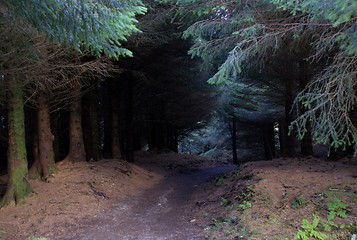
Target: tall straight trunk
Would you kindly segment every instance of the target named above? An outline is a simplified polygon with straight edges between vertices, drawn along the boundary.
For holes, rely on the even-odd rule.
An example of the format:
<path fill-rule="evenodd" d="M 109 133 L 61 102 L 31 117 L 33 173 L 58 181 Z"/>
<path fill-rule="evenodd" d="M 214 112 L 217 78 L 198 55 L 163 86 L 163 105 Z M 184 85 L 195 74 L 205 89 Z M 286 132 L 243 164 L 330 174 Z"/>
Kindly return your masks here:
<path fill-rule="evenodd" d="M 111 83 L 111 98 L 112 116 L 111 123 L 112 129 L 111 134 L 112 143 L 111 141 L 112 147 L 111 146 L 112 153 L 112 158 L 116 159 L 120 159 L 122 156 L 121 157 L 120 140 L 120 111 L 121 93 L 121 89 L 119 84 L 116 79 L 113 79 Z"/>
<path fill-rule="evenodd" d="M 311 156 L 314 154 L 313 149 L 312 132 L 311 125 L 309 121 L 308 121 L 305 126 L 307 131 L 305 133 L 303 139 L 301 139 L 301 156 L 305 157 L 307 156 Z"/>
<path fill-rule="evenodd" d="M 301 156 L 305 157 L 306 156 L 312 156 L 313 154 L 313 150 L 312 131 L 310 121 L 307 121 L 305 128 L 306 128 L 306 131 L 303 138 L 302 138 L 300 143 L 301 151 Z M 299 64 L 300 70 L 300 74 L 299 85 L 300 91 L 304 90 L 304 89 L 307 84 L 309 80 L 307 76 L 306 77 L 306 72 L 308 63 L 304 60 L 301 60 Z M 301 114 L 303 114 L 306 110 L 306 109 L 302 104 L 299 106 Z"/>
<path fill-rule="evenodd" d="M 179 136 L 179 132 L 177 127 L 175 125 L 174 130 L 174 152 L 178 153 L 178 148 Z"/>
<path fill-rule="evenodd" d="M 7 139 L 8 132 L 7 129 L 7 112 L 6 108 L 2 108 L 2 106 L 0 106 L 0 125 L 1 123 L 0 130 L 0 168 L 3 169 L 6 167 L 7 163 L 7 153 L 6 155 L 7 149 L 7 144 L 5 140 Z"/>
<path fill-rule="evenodd" d="M 168 146 L 171 151 L 175 151 L 175 142 L 174 138 L 175 138 L 174 132 L 175 126 L 171 124 L 169 124 L 168 126 L 167 135 L 168 133 L 167 138 Z"/>
<path fill-rule="evenodd" d="M 263 138 L 264 142 L 265 158 L 266 160 L 270 160 L 274 158 L 275 151 L 274 136 L 274 128 L 273 124 L 268 123 L 264 123 L 263 126 Z"/>
<path fill-rule="evenodd" d="M 54 137 L 51 131 L 50 118 L 50 111 L 48 103 L 45 94 L 42 92 L 40 92 L 37 98 L 38 105 L 37 118 L 38 123 L 37 126 L 38 132 L 37 136 L 38 140 L 38 157 L 36 158 L 34 163 L 30 170 L 30 177 L 40 177 L 45 179 L 51 174 L 55 172 L 55 161 L 54 156 L 53 143 Z"/>
<path fill-rule="evenodd" d="M 61 158 L 61 146 L 60 142 L 61 138 L 61 133 L 60 122 L 60 118 L 59 120 L 60 114 L 57 112 L 55 112 L 51 117 L 51 124 L 53 131 L 54 139 L 53 146 L 55 161 L 58 161 L 63 158 Z"/>
<path fill-rule="evenodd" d="M 157 127 L 157 123 L 155 122 L 151 122 L 149 125 L 149 149 L 152 150 L 157 150 L 158 148 L 158 139 L 157 135 L 158 135 Z"/>
<path fill-rule="evenodd" d="M 90 114 L 91 108 L 91 98 L 89 94 L 85 94 L 82 98 L 82 123 L 83 137 L 86 155 L 86 160 L 88 161 L 92 159 L 94 159 L 93 156 L 93 147 L 92 134 Z"/>
<path fill-rule="evenodd" d="M 40 172 L 41 172 L 41 168 L 39 158 L 39 140 L 38 135 L 39 133 L 38 128 L 38 124 L 36 124 L 35 123 L 34 130 L 32 133 L 33 137 L 32 142 L 32 154 L 33 162 L 30 169 L 29 170 L 29 177 L 33 179 L 38 179 L 41 177 Z M 36 123 L 38 122 L 37 117 L 36 118 Z"/>
<path fill-rule="evenodd" d="M 288 128 L 287 128 L 285 119 L 283 119 L 279 121 L 279 138 L 280 152 L 280 156 L 284 158 L 288 157 L 287 156 L 287 146 L 286 148 L 288 134 L 287 131 Z"/>
<path fill-rule="evenodd" d="M 82 101 L 82 121 L 83 135 L 87 160 L 92 160 L 97 161 L 102 158 L 101 154 L 100 143 L 100 136 L 99 113 L 99 109 L 98 92 L 96 87 L 89 93 L 83 96 Z"/>
<path fill-rule="evenodd" d="M 353 143 L 354 138 L 357 138 L 357 136 L 354 136 L 350 135 L 350 137 L 351 145 L 347 145 L 346 153 L 347 157 L 349 155 L 357 155 L 357 142 Z M 350 110 L 349 116 L 351 121 L 353 125 L 353 126 L 357 128 L 357 103 L 351 111 Z M 354 93 L 357 94 L 357 91 Z"/>
<path fill-rule="evenodd" d="M 32 192 L 31 188 L 28 182 L 28 166 L 25 139 L 24 109 L 23 96 L 23 88 L 21 80 L 18 78 L 10 78 L 8 82 L 8 148 L 8 181 L 5 195 L 2 200 L 0 205 L 3 206 L 11 204 L 18 204 L 21 200 Z"/>
<path fill-rule="evenodd" d="M 127 87 L 127 97 L 126 126 L 126 160 L 130 162 L 134 162 L 133 138 L 134 133 L 133 128 L 133 78 L 128 78 Z"/>
<path fill-rule="evenodd" d="M 69 131 L 69 113 L 68 111 L 63 109 L 64 110 L 59 110 L 51 114 L 51 128 L 53 132 L 54 137 L 53 146 L 54 151 L 55 161 L 59 161 L 63 159 L 68 155 L 69 149 L 69 137 L 68 139 Z"/>
<path fill-rule="evenodd" d="M 82 127 L 81 106 L 81 84 L 77 83 L 75 87 L 72 89 L 73 99 L 70 105 L 69 118 L 69 138 L 70 136 L 69 143 L 70 141 L 69 153 L 67 159 L 73 162 L 85 161 L 86 159 L 85 147 L 84 144 Z"/>
<path fill-rule="evenodd" d="M 140 133 L 136 133 L 134 137 L 134 151 L 139 151 L 141 148 L 141 137 Z"/>
<path fill-rule="evenodd" d="M 236 117 L 233 113 L 232 118 L 232 135 L 231 133 L 232 141 L 232 152 L 233 164 L 238 165 L 239 165 L 239 163 L 237 155 L 237 132 L 236 121 Z"/>
<path fill-rule="evenodd" d="M 92 158 L 97 161 L 101 159 L 102 157 L 100 145 L 100 134 L 99 115 L 99 111 L 98 106 L 99 108 L 98 92 L 98 88 L 95 89 L 95 90 L 91 92 L 90 107 L 89 115 L 90 117 L 89 122 L 90 120 L 90 124 L 92 139 L 91 137 L 92 147 Z"/>
<path fill-rule="evenodd" d="M 276 157 L 276 153 L 275 136 L 275 123 L 271 123 L 270 125 L 269 132 L 269 140 L 271 144 L 270 144 L 272 156 L 274 158 Z"/>
<path fill-rule="evenodd" d="M 111 122 L 112 116 L 111 101 L 110 94 L 107 93 L 110 92 L 110 83 L 108 79 L 100 84 L 99 92 L 100 98 L 102 115 L 101 124 L 103 124 L 103 129 L 101 129 L 101 136 L 103 140 L 103 146 L 102 151 L 104 159 L 105 158 L 111 158 L 111 148 L 112 146 L 111 141 L 112 143 L 111 134 L 112 129 Z"/>
<path fill-rule="evenodd" d="M 285 123 L 283 124 L 285 128 L 283 132 L 288 133 L 289 131 L 288 126 L 289 128 L 290 123 L 294 120 L 293 114 L 291 111 L 293 103 L 293 87 L 291 82 L 287 80 L 286 84 L 285 93 Z M 295 157 L 296 155 L 296 149 L 297 143 L 295 135 L 292 132 L 291 134 L 287 134 L 286 138 L 285 149 L 286 156 L 282 156 L 285 157 Z"/>

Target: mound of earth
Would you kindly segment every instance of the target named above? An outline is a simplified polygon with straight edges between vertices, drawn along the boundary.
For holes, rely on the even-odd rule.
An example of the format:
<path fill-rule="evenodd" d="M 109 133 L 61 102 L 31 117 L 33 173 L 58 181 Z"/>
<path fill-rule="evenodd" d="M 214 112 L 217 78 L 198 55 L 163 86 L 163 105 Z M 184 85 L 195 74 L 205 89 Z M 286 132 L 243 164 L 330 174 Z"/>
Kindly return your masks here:
<path fill-rule="evenodd" d="M 314 213 L 319 219 L 320 223 L 327 222 L 327 217 L 331 211 L 327 205 L 332 203 L 335 207 L 346 205 L 345 210 L 340 207 L 347 216 L 342 218 L 336 216 L 332 221 L 337 225 L 326 232 L 321 224 L 314 229 L 325 234 L 323 239 L 351 239 L 352 235 L 357 233 L 357 181 L 357 160 L 354 158 L 336 162 L 329 161 L 313 158 L 308 159 L 278 159 L 270 161 L 262 161 L 247 163 L 241 168 L 229 174 L 219 176 L 202 190 L 197 193 L 195 197 L 194 216 L 195 222 L 203 229 L 208 239 L 243 239 L 270 240 L 293 239 L 298 230 L 305 231 L 301 226 L 302 220 L 305 219 L 312 223 Z"/>
<path fill-rule="evenodd" d="M 0 209 L 0 239 L 25 239 L 31 236 L 41 236 L 50 238 L 52 236 L 61 235 L 65 232 L 67 227 L 77 224 L 79 220 L 96 216 L 121 199 L 128 196 L 134 196 L 158 182 L 162 177 L 154 173 L 148 171 L 140 167 L 121 160 L 112 159 L 93 162 L 67 163 L 63 165 L 58 165 L 58 171 L 46 182 L 38 180 L 29 180 L 35 194 L 30 197 L 26 198 L 24 204 L 17 206 L 12 206 Z"/>

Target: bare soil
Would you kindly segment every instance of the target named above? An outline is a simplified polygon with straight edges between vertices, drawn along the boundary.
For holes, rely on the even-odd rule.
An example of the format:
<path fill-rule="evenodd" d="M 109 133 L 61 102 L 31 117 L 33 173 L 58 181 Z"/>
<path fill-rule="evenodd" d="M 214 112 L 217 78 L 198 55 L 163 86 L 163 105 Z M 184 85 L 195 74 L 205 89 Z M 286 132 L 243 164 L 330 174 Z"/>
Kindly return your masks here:
<path fill-rule="evenodd" d="M 292 239 L 301 225 L 302 218 L 311 221 L 313 213 L 327 214 L 326 203 L 336 196 L 347 205 L 347 218 L 336 220 L 339 224 L 353 223 L 357 213 L 357 160 L 353 158 L 332 162 L 314 158 L 306 159 L 278 159 L 271 161 L 261 161 L 245 164 L 242 168 L 234 170 L 233 166 L 194 156 L 169 153 L 140 152 L 136 154 L 136 164 L 130 164 L 121 160 L 105 160 L 94 162 L 59 165 L 57 173 L 47 183 L 36 180 L 30 180 L 35 193 L 20 206 L 0 209 L 0 239 L 26 239 L 32 236 L 54 239 L 123 239 L 164 240 L 173 239 L 177 240 L 224 239 Z M 346 230 L 327 239 L 349 239 L 354 232 Z M 303 204 L 293 204 L 296 199 L 303 200 Z M 0 186 L 5 186 L 5 180 L 3 176 Z M 217 175 L 228 171 L 230 173 Z"/>
<path fill-rule="evenodd" d="M 336 217 L 333 221 L 339 226 L 355 225 L 354 229 L 333 229 L 327 233 L 326 239 L 351 239 L 352 235 L 357 233 L 357 174 L 357 158 L 346 159 L 336 162 L 313 158 L 307 159 L 278 159 L 271 161 L 262 161 L 247 163 L 240 169 L 220 177 L 208 184 L 200 191 L 196 193 L 196 198 L 201 200 L 195 210 L 197 220 L 196 224 L 203 228 L 208 239 L 234 239 L 271 240 L 294 239 L 294 236 L 301 227 L 302 220 L 307 219 L 311 224 L 314 214 L 319 215 L 321 221 L 325 221 L 328 214 L 327 203 L 333 202 L 336 197 L 347 206 L 346 213 L 348 217 L 344 219 Z M 323 232 L 320 225 L 316 230 Z"/>
<path fill-rule="evenodd" d="M 57 164 L 57 172 L 46 182 L 38 180 L 29 180 L 35 194 L 25 199 L 23 204 L 0 209 L 0 239 L 26 239 L 33 236 L 38 237 L 45 237 L 49 239 L 78 239 L 79 235 L 83 239 L 102 239 L 103 235 L 91 238 L 86 238 L 86 234 L 89 230 L 102 225 L 105 229 L 105 222 L 113 223 L 108 219 L 112 217 L 119 219 L 115 214 L 121 215 L 122 208 L 129 208 L 129 203 L 135 203 L 144 210 L 151 193 L 156 194 L 162 201 L 161 193 L 165 195 L 174 191 L 175 184 L 170 187 L 166 181 L 170 176 L 177 174 L 183 174 L 194 170 L 206 168 L 214 163 L 210 160 L 190 155 L 179 155 L 172 153 L 165 153 L 141 152 L 136 154 L 137 163 L 131 164 L 125 161 L 116 159 L 102 160 L 98 162 L 64 163 Z M 6 175 L 0 178 L 0 193 L 4 194 L 6 183 Z M 124 231 L 114 231 L 106 239 L 125 239 L 118 238 L 118 234 Z M 133 213 L 127 212 L 126 217 L 128 220 Z M 153 189 L 145 196 L 143 195 L 147 189 Z M 131 206 L 132 210 L 138 210 L 136 206 Z M 137 228 L 137 224 L 133 222 L 133 227 Z M 182 191 L 185 186 L 181 186 Z"/>

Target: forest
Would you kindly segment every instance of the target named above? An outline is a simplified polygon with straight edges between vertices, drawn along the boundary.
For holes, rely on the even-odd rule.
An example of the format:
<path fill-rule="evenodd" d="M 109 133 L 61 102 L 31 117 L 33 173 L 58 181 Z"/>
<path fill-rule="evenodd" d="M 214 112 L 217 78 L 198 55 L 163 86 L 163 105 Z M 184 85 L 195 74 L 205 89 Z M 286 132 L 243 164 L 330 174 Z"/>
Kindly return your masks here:
<path fill-rule="evenodd" d="M 6 191 L 0 194 L 2 207 L 19 204 L 33 192 L 28 179 L 40 179 L 47 181 L 56 171 L 58 162 L 85 162 L 106 159 L 124 159 L 132 164 L 136 161 L 135 152 L 140 151 L 175 152 L 227 159 L 237 166 L 247 162 L 280 158 L 328 157 L 335 160 L 357 154 L 357 2 L 353 0 L 236 0 L 83 0 L 75 1 L 2 0 L 0 6 L 0 175 L 7 175 Z"/>

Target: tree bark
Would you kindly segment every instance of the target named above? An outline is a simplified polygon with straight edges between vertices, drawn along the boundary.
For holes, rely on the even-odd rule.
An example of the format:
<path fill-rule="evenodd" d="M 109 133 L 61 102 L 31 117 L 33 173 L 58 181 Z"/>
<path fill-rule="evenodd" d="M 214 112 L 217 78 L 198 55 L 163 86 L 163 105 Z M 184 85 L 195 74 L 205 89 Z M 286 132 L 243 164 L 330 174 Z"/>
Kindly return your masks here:
<path fill-rule="evenodd" d="M 111 123 L 112 129 L 111 134 L 112 143 L 111 141 L 112 158 L 116 159 L 120 159 L 122 156 L 120 146 L 120 113 L 121 93 L 121 89 L 116 79 L 112 79 L 111 86 L 111 98 L 112 116 Z"/>
<path fill-rule="evenodd" d="M 7 114 L 7 109 L 4 107 L 0 106 L 0 125 L 1 123 L 0 130 L 0 167 L 1 169 L 5 169 L 7 165 L 7 142 L 7 138 L 6 136 L 8 135 L 7 126 L 8 125 L 7 122 L 8 117 Z"/>
<path fill-rule="evenodd" d="M 50 118 L 50 111 L 48 103 L 45 95 L 42 91 L 37 97 L 38 107 L 37 118 L 38 124 L 38 156 L 35 161 L 29 172 L 30 172 L 30 177 L 37 178 L 39 177 L 45 179 L 51 174 L 55 172 L 55 163 L 53 147 L 53 143 L 54 137 L 51 131 Z"/>
<path fill-rule="evenodd" d="M 239 165 L 239 163 L 237 155 L 237 142 L 236 144 L 237 138 L 237 132 L 236 121 L 236 117 L 233 113 L 232 118 L 232 132 L 231 136 L 232 144 L 232 154 L 233 164 L 238 165 Z"/>
<path fill-rule="evenodd" d="M 39 158 L 39 140 L 38 135 L 39 133 L 38 128 L 38 124 L 33 128 L 35 128 L 32 134 L 33 134 L 32 145 L 32 155 L 33 161 L 30 169 L 29 170 L 29 177 L 32 179 L 37 179 L 41 178 L 41 173 L 40 175 L 41 169 Z M 38 121 L 36 117 L 36 119 L 36 124 Z"/>
<path fill-rule="evenodd" d="M 279 121 L 279 138 L 280 152 L 280 156 L 284 158 L 288 157 L 287 156 L 287 148 L 286 146 L 288 133 L 287 132 L 287 128 L 285 119 L 283 119 Z"/>
<path fill-rule="evenodd" d="M 8 82 L 8 148 L 8 180 L 6 192 L 0 204 L 0 206 L 5 206 L 11 204 L 16 204 L 20 203 L 22 199 L 29 195 L 32 191 L 28 181 L 28 166 L 25 139 L 24 109 L 23 98 L 23 90 L 22 81 L 17 78 L 10 78 Z"/>
<path fill-rule="evenodd" d="M 81 108 L 81 84 L 77 83 L 75 87 L 74 87 L 72 91 L 73 97 L 72 103 L 70 104 L 69 125 L 69 134 L 70 140 L 69 138 L 70 143 L 69 152 L 67 159 L 73 162 L 86 161 L 86 156 L 84 144 L 82 127 Z"/>
<path fill-rule="evenodd" d="M 93 147 L 94 147 L 92 134 L 91 121 L 90 110 L 91 112 L 91 97 L 88 92 L 87 95 L 86 93 L 82 98 L 82 123 L 83 137 L 86 155 L 86 160 L 89 161 L 93 159 L 94 159 L 93 155 Z"/>
<path fill-rule="evenodd" d="M 111 149 L 112 145 L 111 132 L 112 131 L 111 126 L 112 113 L 111 104 L 111 95 L 107 93 L 110 92 L 110 84 L 108 79 L 100 84 L 99 92 L 100 98 L 102 115 L 101 124 L 103 125 L 103 129 L 101 129 L 101 135 L 103 139 L 103 144 L 102 153 L 104 158 L 111 158 Z"/>
<path fill-rule="evenodd" d="M 100 132 L 99 115 L 99 111 L 98 106 L 99 108 L 98 95 L 98 88 L 95 89 L 95 90 L 91 92 L 90 107 L 89 115 L 90 117 L 90 125 L 92 137 L 92 156 L 93 160 L 97 161 L 101 159 L 102 157 L 100 145 Z"/>
<path fill-rule="evenodd" d="M 313 146 L 311 125 L 309 121 L 308 121 L 305 126 L 307 131 L 306 131 L 302 140 L 301 141 L 301 155 L 302 157 L 311 156 L 314 154 L 313 150 Z"/>
<path fill-rule="evenodd" d="M 269 123 L 264 123 L 263 126 L 263 135 L 264 145 L 265 159 L 268 160 L 272 160 L 274 157 L 275 153 L 274 134 L 274 125 Z"/>
<path fill-rule="evenodd" d="M 284 96 L 285 100 L 284 106 L 285 110 L 285 117 L 279 121 L 279 135 L 280 149 L 281 157 L 285 158 L 290 157 L 295 157 L 296 155 L 296 149 L 297 143 L 296 138 L 292 132 L 289 136 L 289 127 L 290 123 L 294 120 L 293 114 L 291 112 L 293 101 L 293 89 L 292 82 L 288 80 L 286 80 L 285 85 L 285 92 Z"/>
<path fill-rule="evenodd" d="M 87 161 L 92 160 L 97 161 L 102 158 L 100 144 L 100 135 L 99 112 L 98 89 L 94 88 L 91 92 L 83 96 L 82 101 L 82 121 L 83 135 L 87 160 Z"/>
<path fill-rule="evenodd" d="M 126 160 L 129 162 L 134 162 L 133 138 L 134 131 L 133 130 L 133 78 L 128 78 L 127 87 L 127 101 L 126 122 Z"/>
<path fill-rule="evenodd" d="M 179 136 L 179 132 L 177 127 L 175 125 L 174 130 L 174 147 L 173 151 L 177 153 L 178 153 L 178 148 Z"/>
<path fill-rule="evenodd" d="M 312 132 L 311 125 L 309 121 L 307 121 L 306 126 L 306 131 L 303 138 L 302 138 L 300 143 L 301 151 L 301 155 L 302 157 L 311 156 L 313 155 L 313 149 Z M 304 90 L 304 89 L 307 84 L 309 80 L 306 76 L 307 68 L 307 64 L 308 64 L 305 60 L 301 60 L 299 65 L 300 67 L 300 80 L 299 85 L 300 91 Z M 299 107 L 301 112 L 302 115 L 306 110 L 304 106 L 300 105 Z"/>

